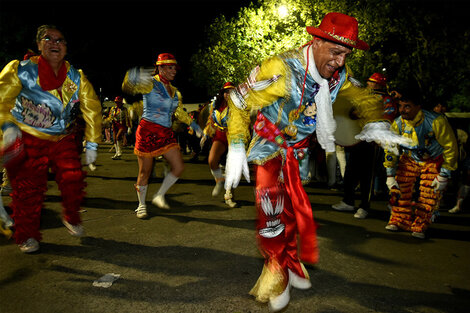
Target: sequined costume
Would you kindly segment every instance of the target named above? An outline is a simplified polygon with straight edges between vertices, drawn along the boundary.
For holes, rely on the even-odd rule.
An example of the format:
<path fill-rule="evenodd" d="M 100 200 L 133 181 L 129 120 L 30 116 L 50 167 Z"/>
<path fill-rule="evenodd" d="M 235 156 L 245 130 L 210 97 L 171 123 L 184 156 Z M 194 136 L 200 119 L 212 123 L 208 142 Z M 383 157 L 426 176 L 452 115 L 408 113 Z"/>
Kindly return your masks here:
<path fill-rule="evenodd" d="M 213 138 L 213 141 L 219 141 L 223 143 L 228 146 L 227 136 L 226 131 L 227 133 L 228 108 L 227 104 L 217 109 L 214 108 L 215 100 L 209 104 L 209 110 L 210 114 L 205 127 L 203 131 L 205 135 Z"/>
<path fill-rule="evenodd" d="M 428 228 L 434 211 L 438 208 L 442 192 L 435 192 L 431 185 L 434 179 L 440 174 L 444 177 L 450 177 L 451 172 L 457 168 L 458 151 L 455 136 L 445 117 L 433 112 L 420 110 L 413 120 L 406 120 L 401 117 L 396 118 L 392 125 L 391 130 L 412 140 L 413 144 L 409 146 L 402 146 L 402 152 L 399 157 L 385 150 L 385 160 L 384 164 L 388 176 L 395 176 L 399 186 L 400 196 L 392 196 L 390 202 L 392 209 L 389 225 L 395 225 L 403 230 L 421 233 Z M 413 198 L 416 180 L 419 180 L 419 194 L 415 202 Z"/>
<path fill-rule="evenodd" d="M 316 132 L 319 121 L 316 108 L 316 96 L 319 92 L 319 84 L 313 77 L 309 67 L 315 67 L 312 51 L 306 48 L 290 51 L 268 59 L 252 72 L 247 84 L 241 85 L 232 93 L 229 103 L 228 138 L 230 148 L 249 145 L 247 156 L 248 160 L 256 164 L 256 180 L 257 236 L 260 250 L 266 259 L 262 273 L 251 293 L 258 301 L 265 302 L 278 296 L 284 291 L 293 274 L 305 283 L 309 280 L 308 274 L 300 261 L 314 263 L 318 262 L 318 250 L 316 236 L 316 225 L 313 219 L 311 205 L 301 183 L 308 181 L 308 147 L 312 134 Z M 382 105 L 379 98 L 368 91 L 357 87 L 350 81 L 350 71 L 347 66 L 339 70 L 327 83 L 332 102 L 347 101 L 358 110 L 362 126 L 369 122 L 382 121 Z M 253 130 L 253 136 L 250 143 L 250 115 L 251 111 L 258 111 Z M 300 256 L 298 255 L 297 238 L 300 244 Z M 311 61 L 307 67 L 308 57 Z"/>
<path fill-rule="evenodd" d="M 81 168 L 80 152 L 82 148 L 76 144 L 74 126 L 77 115 L 80 111 L 86 124 L 85 137 L 87 144 L 96 148 L 101 138 L 101 104 L 92 86 L 81 70 L 77 70 L 65 60 L 66 76 L 60 88 L 45 91 L 42 87 L 45 81 L 41 81 L 38 69 L 39 57 L 36 56 L 24 61 L 15 60 L 6 65 L 0 74 L 0 124 L 3 129 L 14 124 L 20 129 L 25 152 L 21 158 L 6 166 L 13 190 L 12 201 L 13 217 L 15 221 L 15 241 L 19 244 L 32 237 L 40 242 L 41 236 L 39 231 L 40 215 L 44 199 L 44 193 L 47 189 L 47 179 L 48 169 L 51 168 L 62 195 L 64 219 L 73 226 L 81 223 L 79 212 L 84 193 L 85 184 L 84 180 L 85 174 Z"/>

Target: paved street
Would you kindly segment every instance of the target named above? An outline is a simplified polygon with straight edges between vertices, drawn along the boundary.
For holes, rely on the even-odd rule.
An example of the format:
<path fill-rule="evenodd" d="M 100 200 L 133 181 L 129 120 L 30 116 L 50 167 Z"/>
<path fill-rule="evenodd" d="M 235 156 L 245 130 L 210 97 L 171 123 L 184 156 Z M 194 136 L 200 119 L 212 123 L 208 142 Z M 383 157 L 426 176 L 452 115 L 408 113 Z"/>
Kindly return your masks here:
<path fill-rule="evenodd" d="M 162 177 L 162 161 L 157 161 L 155 175 L 147 196 L 150 216 L 146 221 L 135 218 L 137 199 L 133 186 L 137 172 L 137 160 L 128 148 L 122 160 L 112 161 L 108 145 L 102 145 L 99 152 L 97 170 L 89 173 L 83 217 L 86 234 L 83 238 L 72 238 L 61 223 L 60 196 L 54 181 L 50 180 L 42 220 L 43 239 L 40 253 L 29 255 L 22 254 L 13 242 L 0 237 L 0 313 L 39 312 L 166 312 L 268 312 L 267 305 L 258 303 L 248 294 L 261 272 L 263 260 L 256 247 L 254 226 L 255 216 L 253 186 L 243 181 L 236 191 L 237 208 L 229 209 L 223 202 L 223 197 L 212 198 L 213 179 L 206 163 L 188 163 L 182 178 L 169 191 L 167 199 L 172 208 L 169 212 L 150 205 L 151 195 L 158 190 Z M 306 189 L 312 203 L 315 218 L 319 225 L 320 262 L 308 268 L 313 287 L 308 291 L 292 290 L 290 303 L 284 312 L 359 313 L 367 312 L 408 313 L 468 312 L 470 305 L 470 213 L 451 215 L 443 211 L 439 220 L 428 232 L 429 238 L 425 240 L 414 239 L 409 233 L 389 233 L 384 229 L 389 214 L 384 201 L 374 201 L 367 220 L 356 220 L 351 213 L 333 212 L 331 205 L 341 200 L 341 193 L 308 185 Z M 121 274 L 110 288 L 93 287 L 93 281 L 108 273 Z M 11 201 L 9 197 L 2 197 L 7 206 Z"/>

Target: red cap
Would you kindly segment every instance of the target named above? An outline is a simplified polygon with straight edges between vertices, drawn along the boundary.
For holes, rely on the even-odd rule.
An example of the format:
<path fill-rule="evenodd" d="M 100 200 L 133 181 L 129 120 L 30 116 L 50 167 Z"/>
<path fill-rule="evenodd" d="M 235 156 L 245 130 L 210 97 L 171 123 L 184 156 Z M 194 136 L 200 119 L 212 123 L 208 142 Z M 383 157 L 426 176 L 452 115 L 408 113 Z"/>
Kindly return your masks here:
<path fill-rule="evenodd" d="M 177 62 L 175 58 L 172 54 L 168 53 L 161 53 L 163 54 L 159 54 L 157 60 L 156 64 L 157 66 L 162 65 L 177 65 Z"/>
<path fill-rule="evenodd" d="M 374 82 L 383 87 L 386 87 L 387 81 L 387 80 L 386 76 L 380 73 L 373 73 L 369 79 L 367 80 L 373 82 Z"/>
<path fill-rule="evenodd" d="M 227 82 L 223 85 L 223 89 L 230 89 L 235 88 L 234 84 L 231 82 Z"/>

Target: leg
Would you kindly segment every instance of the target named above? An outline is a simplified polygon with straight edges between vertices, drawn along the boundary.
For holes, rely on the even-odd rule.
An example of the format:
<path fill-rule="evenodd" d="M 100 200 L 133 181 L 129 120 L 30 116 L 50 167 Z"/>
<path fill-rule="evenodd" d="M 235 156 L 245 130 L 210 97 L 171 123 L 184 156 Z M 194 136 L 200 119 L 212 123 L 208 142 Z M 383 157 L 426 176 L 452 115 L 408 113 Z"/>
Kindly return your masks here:
<path fill-rule="evenodd" d="M 216 184 L 212 192 L 212 197 L 218 196 L 223 189 L 224 179 L 221 168 L 219 167 L 220 159 L 223 154 L 226 150 L 226 146 L 222 142 L 218 141 L 214 141 L 212 145 L 211 149 L 209 153 L 208 161 L 211 172 L 215 180 Z"/>
<path fill-rule="evenodd" d="M 416 204 L 414 223 L 411 226 L 411 231 L 413 232 L 413 236 L 420 238 L 424 238 L 424 233 L 431 222 L 431 219 L 434 211 L 438 209 L 441 196 L 441 192 L 435 192 L 431 185 L 433 180 L 439 173 L 440 166 L 434 162 L 430 162 L 422 167 L 420 178 L 419 198 Z"/>
<path fill-rule="evenodd" d="M 84 181 L 85 175 L 81 168 L 81 162 L 80 157 L 77 151 L 74 135 L 69 135 L 53 145 L 49 151 L 49 157 L 52 169 L 55 174 L 57 184 L 61 192 L 64 220 L 71 225 L 77 225 L 81 224 L 81 220 L 79 212 L 84 195 L 84 190 L 86 185 Z"/>
<path fill-rule="evenodd" d="M 170 208 L 164 197 L 169 188 L 174 185 L 184 170 L 184 163 L 182 157 L 181 152 L 179 148 L 174 148 L 169 150 L 163 155 L 166 160 L 170 164 L 171 170 L 165 177 L 158 191 L 154 196 L 152 203 L 159 207 L 163 209 L 168 209 Z"/>
<path fill-rule="evenodd" d="M 147 157 L 137 156 L 138 159 L 139 171 L 136 184 L 135 183 L 135 187 L 137 194 L 139 204 L 136 210 L 136 214 L 138 218 L 147 218 L 146 201 L 146 195 L 148 187 L 148 180 L 150 176 L 153 167 L 154 161 L 153 157 Z"/>
<path fill-rule="evenodd" d="M 327 172 L 328 176 L 327 183 L 328 187 L 333 187 L 336 181 L 336 153 L 334 152 L 326 152 L 326 158 Z"/>
<path fill-rule="evenodd" d="M 401 157 L 396 177 L 401 193 L 400 199 L 394 202 L 393 201 L 389 202 L 392 207 L 391 217 L 387 226 L 389 230 L 396 230 L 389 228 L 393 225 L 407 231 L 410 231 L 413 218 L 413 216 L 411 205 L 414 186 L 417 177 L 420 173 L 418 166 L 407 158 Z"/>
<path fill-rule="evenodd" d="M 259 248 L 265 259 L 265 264 L 261 275 L 256 284 L 250 292 L 259 302 L 266 302 L 281 296 L 288 286 L 288 276 L 286 258 L 286 240 L 284 231 L 285 226 L 281 221 L 281 215 L 284 209 L 285 191 L 281 189 L 278 180 L 281 168 L 281 160 L 277 158 L 267 162 L 262 166 L 257 166 L 256 171 L 256 199 L 257 219 L 256 224 L 258 244 Z"/>
<path fill-rule="evenodd" d="M 27 156 L 21 166 L 15 166 L 7 169 L 8 174 L 12 188 L 12 198 L 11 207 L 13 211 L 12 217 L 15 222 L 15 230 L 14 239 L 17 244 L 21 244 L 32 238 L 39 242 L 42 238 L 40 232 L 40 223 L 41 211 L 44 199 L 44 193 L 47 189 L 48 158 L 45 154 L 44 142 L 32 136 L 27 135 L 23 133 L 24 148 Z"/>

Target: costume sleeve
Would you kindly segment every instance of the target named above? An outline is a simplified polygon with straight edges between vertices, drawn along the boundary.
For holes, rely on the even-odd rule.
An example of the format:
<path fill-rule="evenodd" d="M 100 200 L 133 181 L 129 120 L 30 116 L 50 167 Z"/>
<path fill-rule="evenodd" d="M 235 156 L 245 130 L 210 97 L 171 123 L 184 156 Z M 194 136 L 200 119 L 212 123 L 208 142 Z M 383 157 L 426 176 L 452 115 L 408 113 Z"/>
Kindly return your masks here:
<path fill-rule="evenodd" d="M 7 122 L 14 123 L 16 122 L 15 118 L 12 116 L 11 111 L 15 104 L 16 98 L 22 90 L 22 84 L 17 75 L 19 62 L 18 60 L 14 60 L 7 64 L 1 72 L 0 75 L 0 127 L 7 123 Z"/>
<path fill-rule="evenodd" d="M 397 165 L 398 165 L 399 157 L 390 151 L 386 150 L 384 150 L 385 155 L 384 156 L 384 162 L 383 164 L 386 170 L 387 177 L 388 176 L 395 176 Z M 395 120 L 390 127 L 390 131 L 398 135 L 399 135 L 398 125 Z"/>
<path fill-rule="evenodd" d="M 176 91 L 177 95 L 179 100 L 178 105 L 176 109 L 174 114 L 175 118 L 184 123 L 188 125 L 190 125 L 193 121 L 192 119 L 186 111 L 184 111 L 183 106 L 181 93 L 178 91 Z"/>
<path fill-rule="evenodd" d="M 229 107 L 228 130 L 227 138 L 228 137 L 229 144 L 239 144 L 243 143 L 246 147 L 250 137 L 250 112 L 259 110 L 271 104 L 278 99 L 287 96 L 287 91 L 286 82 L 288 73 L 286 65 L 282 59 L 278 57 L 274 57 L 263 62 L 261 66 L 254 69 L 250 75 L 246 83 L 241 84 L 235 89 L 230 92 L 230 98 L 228 102 Z"/>
<path fill-rule="evenodd" d="M 432 125 L 434 134 L 436 139 L 443 149 L 443 157 L 444 161 L 441 168 L 441 173 L 447 176 L 450 176 L 451 172 L 457 169 L 458 149 L 457 142 L 453 131 L 450 125 L 444 116 L 439 116 L 434 120 Z"/>
<path fill-rule="evenodd" d="M 151 92 L 153 88 L 153 79 L 151 75 L 148 71 L 141 68 L 134 67 L 127 71 L 124 79 L 122 85 L 122 89 L 125 93 L 133 95 L 140 94 L 147 94 Z"/>
<path fill-rule="evenodd" d="M 85 139 L 90 142 L 97 143 L 101 142 L 102 132 L 102 125 L 101 104 L 99 99 L 95 92 L 93 87 L 81 70 L 80 71 L 81 79 L 79 92 L 80 108 L 84 119 L 86 123 L 85 134 Z"/>

